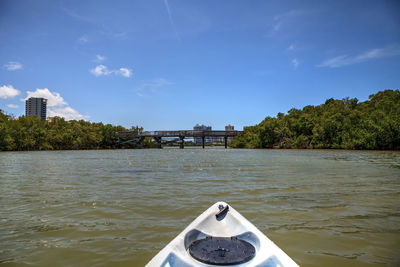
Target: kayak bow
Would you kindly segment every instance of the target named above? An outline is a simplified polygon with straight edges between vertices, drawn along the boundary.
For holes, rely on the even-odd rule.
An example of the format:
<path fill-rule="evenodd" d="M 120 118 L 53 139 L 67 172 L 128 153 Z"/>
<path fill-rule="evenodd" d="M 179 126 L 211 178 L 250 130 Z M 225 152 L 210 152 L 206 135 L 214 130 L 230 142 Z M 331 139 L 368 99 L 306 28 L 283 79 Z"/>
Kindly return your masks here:
<path fill-rule="evenodd" d="M 292 259 L 238 212 L 224 202 L 217 202 L 208 209 L 197 218 L 184 230 L 155 256 L 146 266 L 150 267 L 197 266 L 214 266 L 219 265 L 242 266 L 255 266 L 259 267 L 274 266 L 298 266 Z"/>

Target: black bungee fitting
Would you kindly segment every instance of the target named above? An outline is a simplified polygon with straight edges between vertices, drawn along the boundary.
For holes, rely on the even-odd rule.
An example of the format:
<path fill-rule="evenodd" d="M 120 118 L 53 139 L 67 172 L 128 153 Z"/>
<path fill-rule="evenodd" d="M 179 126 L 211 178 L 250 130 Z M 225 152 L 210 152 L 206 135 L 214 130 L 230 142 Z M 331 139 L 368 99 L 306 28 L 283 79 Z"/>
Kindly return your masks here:
<path fill-rule="evenodd" d="M 229 210 L 229 206 L 227 205 L 224 207 L 223 205 L 219 205 L 219 212 L 215 215 L 217 219 L 223 219 L 226 214 Z"/>

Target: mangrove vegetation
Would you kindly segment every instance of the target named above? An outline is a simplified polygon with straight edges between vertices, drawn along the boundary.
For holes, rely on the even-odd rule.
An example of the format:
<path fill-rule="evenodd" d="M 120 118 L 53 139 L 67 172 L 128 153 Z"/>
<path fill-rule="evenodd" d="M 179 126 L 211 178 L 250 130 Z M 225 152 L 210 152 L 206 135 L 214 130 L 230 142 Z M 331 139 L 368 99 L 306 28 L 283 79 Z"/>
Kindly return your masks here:
<path fill-rule="evenodd" d="M 356 98 L 345 98 L 341 100 L 329 99 L 323 104 L 316 106 L 308 105 L 301 109 L 292 108 L 286 114 L 278 113 L 276 117 L 267 117 L 261 122 L 254 126 L 245 127 L 243 134 L 235 137 L 229 145 L 235 148 L 312 148 L 335 149 L 400 149 L 400 90 L 385 90 L 369 96 L 369 100 L 360 103 Z M 0 110 L 0 151 L 86 149 L 136 148 L 136 143 L 119 143 L 116 137 L 116 132 L 131 130 L 140 131 L 144 129 L 137 126 L 127 129 L 121 126 L 114 126 L 110 124 L 97 123 L 81 120 L 75 120 L 67 121 L 63 118 L 55 117 L 48 120 L 43 120 L 35 116 L 23 116 L 16 118 Z M 142 141 L 141 147 L 148 148 L 157 147 L 157 143 L 149 137 Z"/>
<path fill-rule="evenodd" d="M 115 135 L 117 131 L 126 131 L 127 129 L 121 126 L 114 126 L 110 124 L 96 123 L 92 123 L 88 121 L 80 120 L 79 121 L 73 120 L 67 121 L 63 118 L 55 117 L 48 120 L 43 120 L 36 116 L 22 116 L 18 118 L 6 114 L 0 110 L 0 150 L 6 151 L 19 150 L 56 150 L 79 149 L 94 149 L 127 148 L 136 147 L 136 144 L 126 144 L 120 145 Z M 143 130 L 137 126 L 129 130 Z"/>
<path fill-rule="evenodd" d="M 369 96 L 369 100 L 360 103 L 356 98 L 345 98 L 341 100 L 329 99 L 323 104 L 316 106 L 309 105 L 301 109 L 290 109 L 287 114 L 278 113 L 276 117 L 267 117 L 257 125 L 244 128 L 244 133 L 233 139 L 231 146 L 237 148 L 312 148 L 335 149 L 400 149 L 400 90 L 385 90 Z"/>

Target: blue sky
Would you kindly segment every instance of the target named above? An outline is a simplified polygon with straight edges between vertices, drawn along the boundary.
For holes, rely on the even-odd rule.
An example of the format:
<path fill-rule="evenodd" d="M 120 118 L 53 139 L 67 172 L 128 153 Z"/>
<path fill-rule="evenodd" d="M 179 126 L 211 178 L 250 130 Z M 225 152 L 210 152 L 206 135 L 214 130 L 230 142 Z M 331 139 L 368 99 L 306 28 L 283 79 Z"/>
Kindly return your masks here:
<path fill-rule="evenodd" d="M 48 116 L 57 115 L 72 119 L 83 119 L 126 126 L 139 125 L 147 130 L 190 129 L 197 123 L 210 125 L 215 129 L 222 129 L 229 123 L 240 129 L 244 126 L 257 124 L 266 117 L 307 105 L 319 105 L 329 98 L 356 97 L 363 102 L 369 95 L 385 89 L 398 89 L 400 82 L 400 2 L 379 0 L 345 1 L 229 1 L 158 0 L 138 1 L 39 1 L 1 0 L 0 5 L 0 108 L 17 116 L 24 115 L 24 99 L 29 96 L 43 96 L 49 99 Z"/>

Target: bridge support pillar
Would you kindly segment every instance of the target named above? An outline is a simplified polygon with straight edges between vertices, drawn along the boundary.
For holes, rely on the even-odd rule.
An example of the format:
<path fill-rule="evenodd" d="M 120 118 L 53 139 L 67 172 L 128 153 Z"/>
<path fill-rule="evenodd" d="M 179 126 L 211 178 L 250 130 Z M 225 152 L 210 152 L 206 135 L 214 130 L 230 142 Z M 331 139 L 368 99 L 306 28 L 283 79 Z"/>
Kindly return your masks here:
<path fill-rule="evenodd" d="M 204 150 L 205 146 L 205 136 L 202 136 L 202 147 Z"/>
<path fill-rule="evenodd" d="M 158 145 L 158 148 L 162 149 L 162 141 L 161 143 L 162 139 L 161 137 L 154 137 L 154 138 Z"/>
<path fill-rule="evenodd" d="M 224 137 L 225 149 L 227 148 L 227 136 Z"/>
<path fill-rule="evenodd" d="M 141 148 L 141 144 L 144 139 L 144 137 L 140 137 L 136 139 L 137 148 L 140 149 Z"/>
<path fill-rule="evenodd" d="M 121 141 L 119 137 L 117 137 L 117 147 L 120 148 L 121 148 Z"/>
<path fill-rule="evenodd" d="M 184 137 L 181 136 L 179 137 L 181 142 L 180 144 L 180 148 L 183 149 L 184 149 Z"/>

